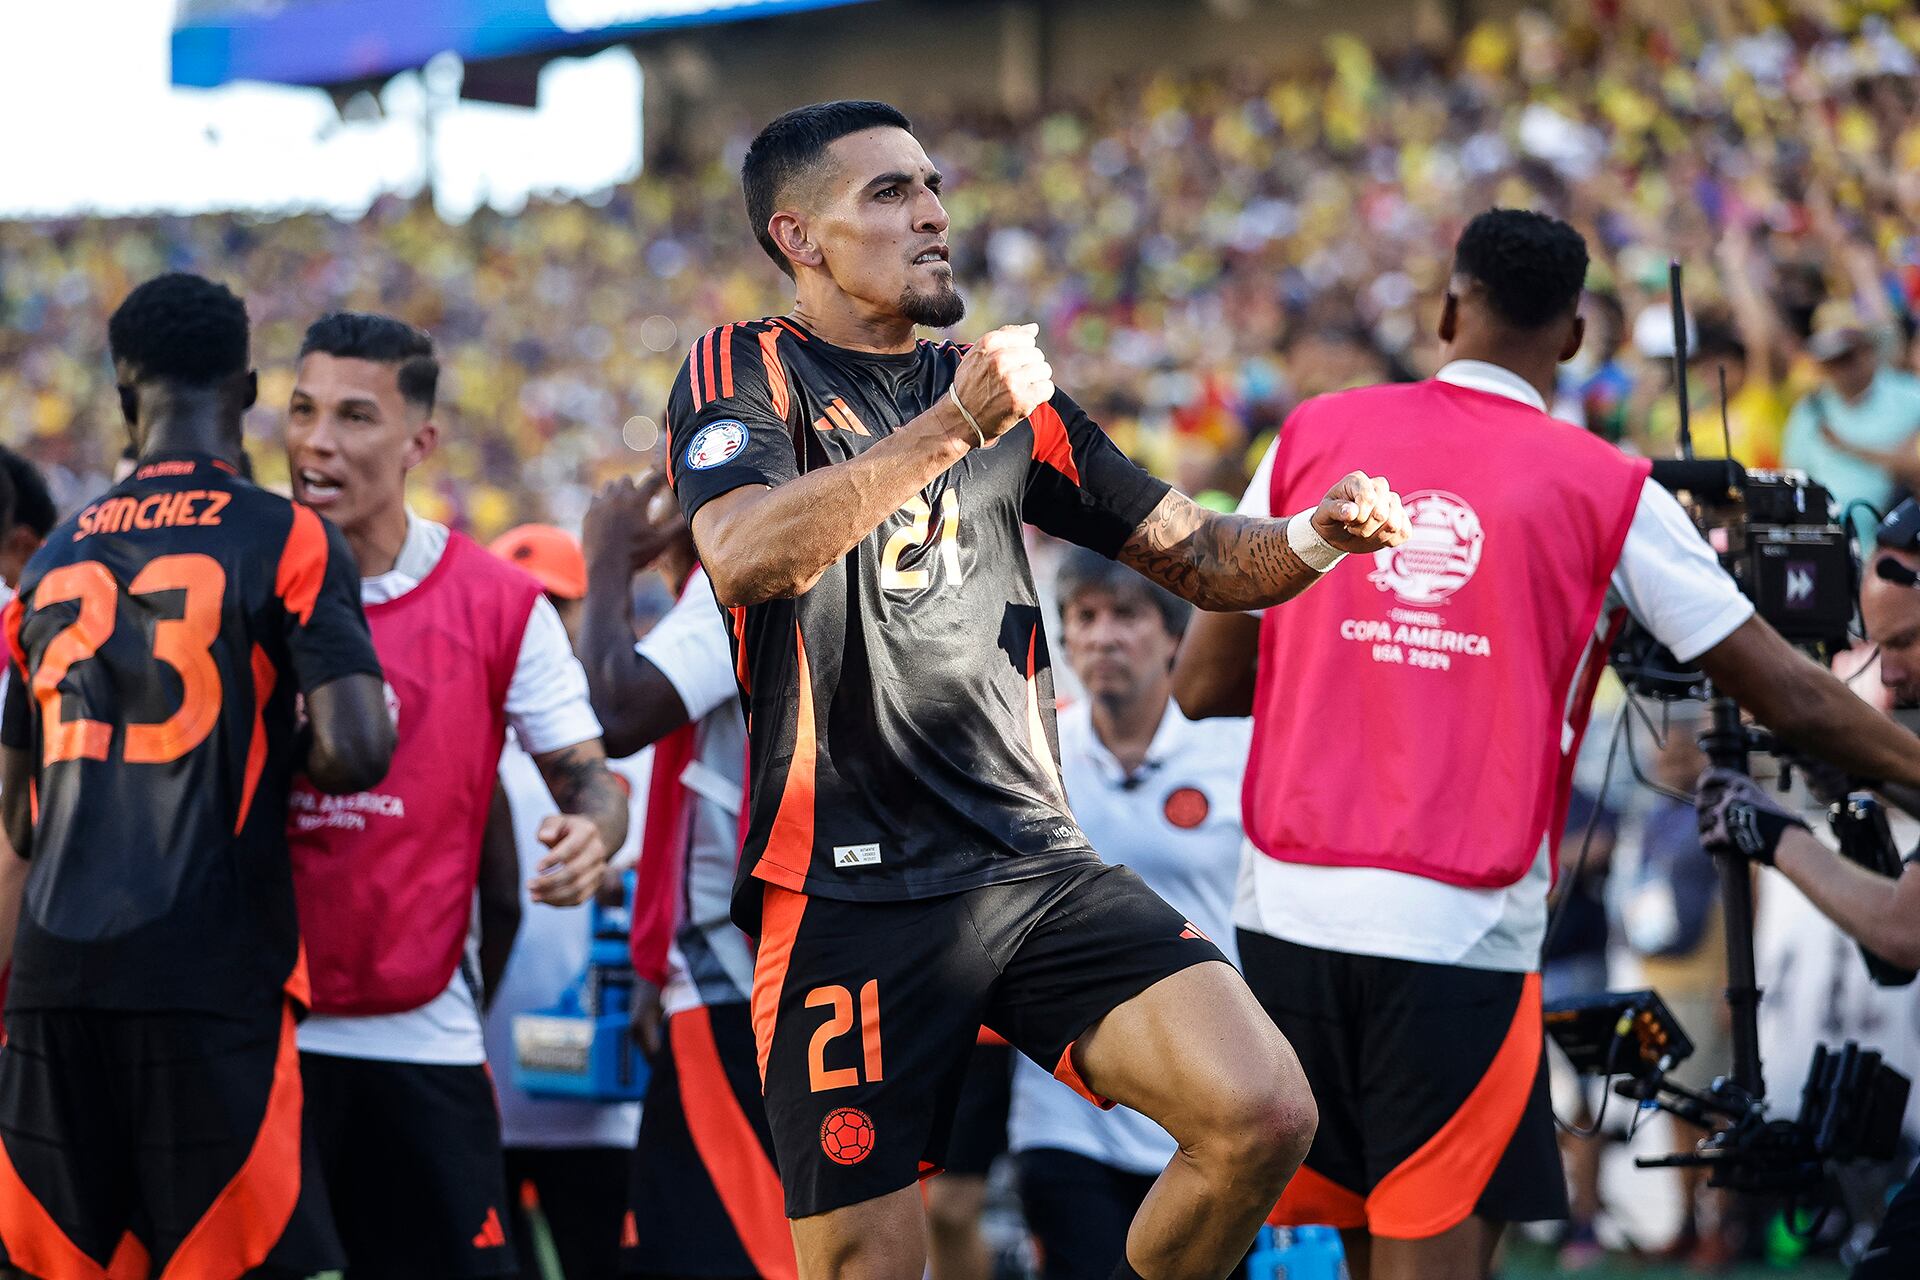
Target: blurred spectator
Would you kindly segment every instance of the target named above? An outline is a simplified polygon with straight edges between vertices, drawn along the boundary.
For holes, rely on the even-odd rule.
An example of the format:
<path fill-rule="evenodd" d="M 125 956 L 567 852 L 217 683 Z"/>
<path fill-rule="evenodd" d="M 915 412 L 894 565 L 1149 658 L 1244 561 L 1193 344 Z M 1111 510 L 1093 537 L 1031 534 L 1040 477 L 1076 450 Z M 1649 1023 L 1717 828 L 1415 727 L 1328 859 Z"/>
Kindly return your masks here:
<path fill-rule="evenodd" d="M 1628 436 L 1628 409 L 1634 381 L 1622 354 L 1626 336 L 1626 320 L 1618 297 L 1608 292 L 1588 292 L 1580 308 L 1588 329 L 1581 357 L 1597 362 L 1577 385 L 1582 425 L 1612 442 L 1620 443 Z"/>
<path fill-rule="evenodd" d="M 1827 487 L 1843 508 L 1856 501 L 1868 503 L 1883 515 L 1905 494 L 1920 491 L 1920 378 L 1885 363 L 1881 344 L 1892 341 L 1892 333 L 1871 333 L 1852 303 L 1834 299 L 1816 311 L 1806 351 L 1821 364 L 1822 385 L 1795 405 L 1788 423 L 1784 452 L 1788 465 L 1803 469 Z M 1854 523 L 1869 531 L 1878 521 L 1861 515 Z"/>
<path fill-rule="evenodd" d="M 1763 359 L 1756 374 L 1747 344 L 1731 325 L 1716 318 L 1702 321 L 1689 354 L 1689 421 L 1694 452 L 1701 457 L 1731 457 L 1746 468 L 1775 469 L 1781 466 L 1782 441 L 1790 403 L 1770 374 L 1771 362 Z M 1650 449 L 1657 457 L 1678 453 L 1678 409 L 1667 378 L 1661 381 L 1670 389 L 1652 404 L 1647 417 Z M 1720 378 L 1724 372 L 1726 400 L 1723 423 Z"/>

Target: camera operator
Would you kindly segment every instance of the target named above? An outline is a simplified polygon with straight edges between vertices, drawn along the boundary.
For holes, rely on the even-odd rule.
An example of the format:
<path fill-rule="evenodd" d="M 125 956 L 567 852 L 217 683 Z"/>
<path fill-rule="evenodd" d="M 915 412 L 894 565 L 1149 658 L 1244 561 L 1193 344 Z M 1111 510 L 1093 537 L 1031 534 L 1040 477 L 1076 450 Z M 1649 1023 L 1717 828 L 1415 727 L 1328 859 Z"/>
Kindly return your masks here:
<path fill-rule="evenodd" d="M 1778 869 L 1824 914 L 1871 953 L 1896 966 L 1920 969 L 1920 876 L 1909 863 L 1898 878 L 1886 877 L 1852 862 L 1816 838 L 1805 821 L 1749 777 L 1711 768 L 1701 779 L 1697 802 L 1702 840 L 1712 852 L 1737 854 Z M 1862 615 L 1870 639 L 1880 647 L 1881 678 L 1903 708 L 1920 704 L 1920 545 L 1920 505 L 1907 498 L 1880 527 L 1878 546 L 1862 590 Z M 1852 1274 L 1853 1280 L 1888 1280 L 1920 1274 L 1920 1179 L 1911 1179 L 1891 1204 L 1877 1234 Z M 1914 809 L 1912 793 L 1892 785 L 1887 798 Z"/>
<path fill-rule="evenodd" d="M 1805 821 L 1750 778 L 1710 769 L 1702 778 L 1697 801 L 1703 838 L 1711 851 L 1736 853 L 1777 868 L 1838 926 L 1874 954 L 1902 968 L 1920 968 L 1920 876 L 1909 871 L 1892 880 L 1852 862 L 1814 837 Z M 1920 705 L 1920 504 L 1910 497 L 1880 525 L 1879 544 L 1863 583 L 1861 608 L 1869 639 L 1879 647 L 1881 678 L 1902 708 Z M 1897 785 L 1884 788 L 1889 799 L 1909 810 L 1919 808 L 1912 793 Z"/>
<path fill-rule="evenodd" d="M 1545 415 L 1560 363 L 1578 352 L 1584 330 L 1577 311 L 1588 255 L 1577 231 L 1542 214 L 1492 209 L 1463 231 L 1438 332 L 1449 361 L 1430 382 L 1356 390 L 1305 402 L 1290 417 L 1247 497 L 1256 509 L 1285 510 L 1341 456 L 1396 477 L 1414 529 L 1409 544 L 1260 619 L 1220 614 L 1196 619 L 1176 671 L 1176 696 L 1189 715 L 1255 714 L 1243 809 L 1250 846 L 1236 918 L 1248 981 L 1299 1053 L 1320 1107 L 1321 1125 L 1305 1164 L 1276 1211 L 1276 1221 L 1341 1226 L 1355 1280 L 1483 1278 L 1505 1224 L 1567 1213 L 1545 1088 L 1538 970 L 1553 852 L 1588 705 L 1611 637 L 1627 611 L 1780 735 L 1857 773 L 1920 783 L 1920 741 L 1877 714 L 1758 618 L 1673 497 L 1647 480 L 1649 466 Z"/>

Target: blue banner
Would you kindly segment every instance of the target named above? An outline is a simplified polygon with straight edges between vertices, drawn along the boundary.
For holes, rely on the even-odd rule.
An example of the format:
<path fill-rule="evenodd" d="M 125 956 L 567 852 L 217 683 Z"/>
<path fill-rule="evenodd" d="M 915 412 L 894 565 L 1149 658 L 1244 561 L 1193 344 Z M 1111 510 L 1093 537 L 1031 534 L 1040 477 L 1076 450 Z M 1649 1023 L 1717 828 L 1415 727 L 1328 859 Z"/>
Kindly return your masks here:
<path fill-rule="evenodd" d="M 650 30 L 703 25 L 855 3 L 865 0 L 290 0 L 276 6 L 195 4 L 172 34 L 172 83 L 183 87 L 214 87 L 240 80 L 306 85 L 325 85 L 379 78 L 422 65 L 438 53 L 451 51 L 470 61 L 563 49 Z"/>

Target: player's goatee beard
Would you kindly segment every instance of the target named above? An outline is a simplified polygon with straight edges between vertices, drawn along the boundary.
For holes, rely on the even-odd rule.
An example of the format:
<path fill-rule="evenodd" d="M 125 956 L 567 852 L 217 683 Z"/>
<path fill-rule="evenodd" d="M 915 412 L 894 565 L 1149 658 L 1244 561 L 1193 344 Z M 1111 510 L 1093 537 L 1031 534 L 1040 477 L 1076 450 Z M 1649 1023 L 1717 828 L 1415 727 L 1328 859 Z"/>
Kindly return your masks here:
<path fill-rule="evenodd" d="M 956 324 L 964 317 L 966 306 L 961 296 L 950 284 L 936 291 L 922 292 L 910 288 L 904 291 L 900 303 L 901 313 L 915 325 L 936 328 L 946 328 Z"/>

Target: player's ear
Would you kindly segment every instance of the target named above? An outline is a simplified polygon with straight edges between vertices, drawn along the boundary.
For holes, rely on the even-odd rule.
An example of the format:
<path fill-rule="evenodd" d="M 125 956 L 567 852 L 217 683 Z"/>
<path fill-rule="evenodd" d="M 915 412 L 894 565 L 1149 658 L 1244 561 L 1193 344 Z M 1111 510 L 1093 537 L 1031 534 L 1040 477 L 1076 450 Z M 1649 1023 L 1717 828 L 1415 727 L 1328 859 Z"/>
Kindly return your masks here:
<path fill-rule="evenodd" d="M 116 389 L 123 418 L 129 429 L 129 436 L 133 434 L 132 430 L 138 418 L 138 396 L 134 387 L 125 383 L 117 384 Z"/>
<path fill-rule="evenodd" d="M 256 404 L 258 397 L 258 378 L 257 371 L 249 369 L 244 376 L 242 387 L 242 410 L 249 409 Z"/>
<path fill-rule="evenodd" d="M 1559 353 L 1558 360 L 1563 363 L 1574 358 L 1584 342 L 1585 326 L 1584 317 L 1576 313 L 1570 327 L 1567 339 Z"/>
<path fill-rule="evenodd" d="M 404 468 L 410 470 L 417 466 L 433 453 L 437 447 L 439 432 L 437 424 L 430 416 L 415 424 L 409 436 L 403 458 Z"/>
<path fill-rule="evenodd" d="M 824 261 L 823 255 L 811 237 L 804 217 L 794 211 L 782 210 L 774 213 L 769 221 L 768 230 L 774 242 L 793 264 L 797 266 L 819 267 Z"/>
<path fill-rule="evenodd" d="M 1442 343 L 1451 343 L 1455 340 L 1458 324 L 1458 309 L 1459 301 L 1457 296 L 1450 288 L 1445 296 L 1437 330 L 1437 336 Z"/>

